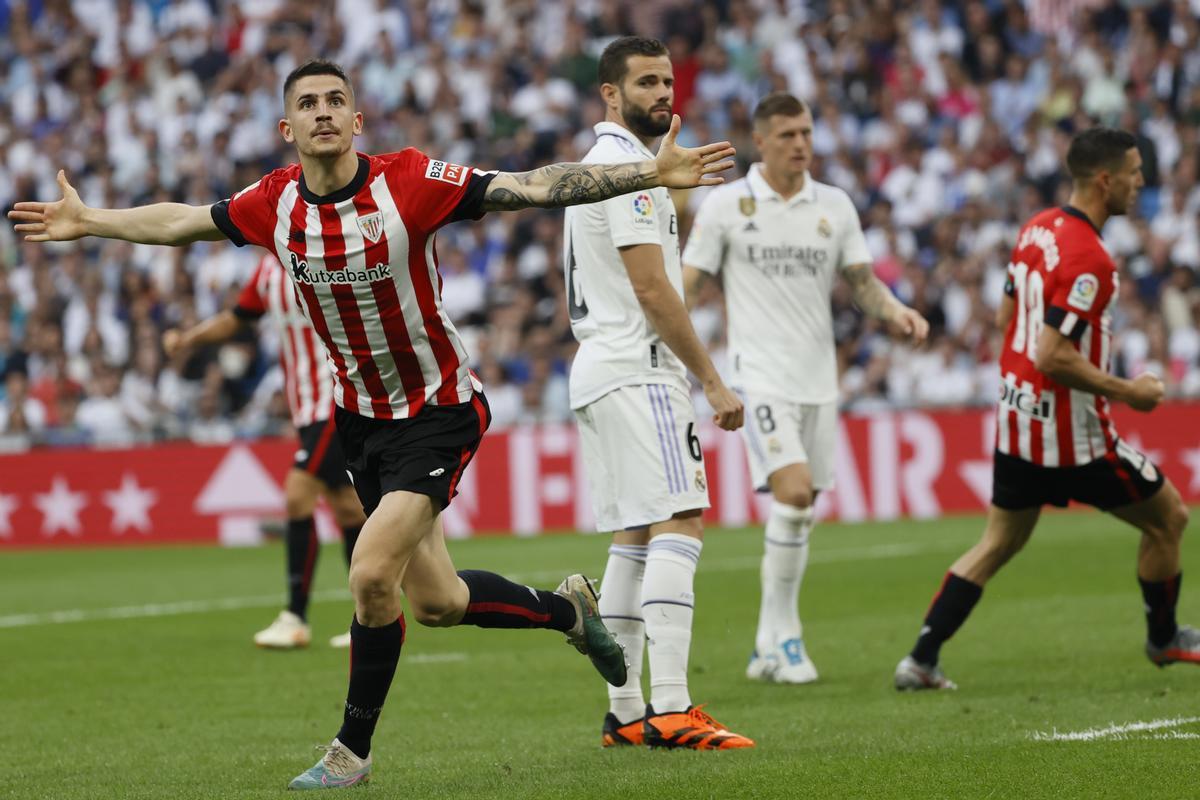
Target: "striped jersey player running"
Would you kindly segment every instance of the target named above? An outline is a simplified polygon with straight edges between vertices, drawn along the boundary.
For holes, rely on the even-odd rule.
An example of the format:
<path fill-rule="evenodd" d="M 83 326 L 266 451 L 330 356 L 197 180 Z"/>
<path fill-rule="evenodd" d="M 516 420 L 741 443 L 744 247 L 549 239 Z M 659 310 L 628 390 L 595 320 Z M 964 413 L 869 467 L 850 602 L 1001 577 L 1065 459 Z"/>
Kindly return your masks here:
<path fill-rule="evenodd" d="M 780 91 L 764 97 L 755 108 L 753 137 L 763 161 L 752 165 L 746 177 L 713 190 L 704 199 L 683 254 L 685 287 L 693 300 L 704 276 L 716 276 L 724 283 L 733 387 L 744 395 L 747 415 L 743 433 L 754 488 L 771 494 L 773 500 L 765 527 L 759 620 L 746 676 L 754 680 L 801 685 L 817 680 L 817 670 L 804 645 L 798 602 L 815 518 L 813 506 L 820 492 L 833 489 L 838 387 L 831 296 L 836 277 L 846 280 L 861 311 L 920 345 L 929 331 L 925 318 L 896 299 L 874 272 L 858 214 L 850 197 L 839 188 L 813 180 L 808 170 L 812 157 L 813 118 L 805 103 L 791 95 Z"/>
<path fill-rule="evenodd" d="M 290 279 L 275 254 L 265 254 L 240 292 L 234 309 L 225 310 L 184 331 L 166 330 L 162 340 L 167 355 L 228 341 L 249 325 L 266 316 L 278 341 L 284 392 L 300 444 L 284 482 L 286 516 L 285 548 L 288 584 L 288 604 L 268 627 L 254 634 L 254 643 L 263 648 L 286 649 L 306 647 L 312 639 L 307 617 L 312 581 L 320 550 L 313 517 L 318 497 L 324 496 L 342 533 L 346 561 L 349 566 L 357 537 L 366 518 L 361 503 L 348 477 L 345 458 L 333 421 L 333 379 L 325 349 L 302 310 Z M 332 647 L 350 647 L 350 633 L 343 632 L 329 639 Z"/>
<path fill-rule="evenodd" d="M 547 628 L 562 631 L 612 685 L 626 682 L 625 656 L 600 619 L 594 589 L 583 575 L 571 575 L 553 592 L 536 590 L 480 570 L 454 571 L 439 520 L 491 419 L 480 383 L 469 369 L 461 340 L 442 307 L 434 238 L 441 225 L 495 211 L 588 203 L 659 186 L 682 188 L 719 183 L 733 150 L 727 142 L 686 149 L 675 144 L 680 121 L 675 117 L 655 157 L 625 164 L 555 164 L 525 173 L 485 173 L 435 160 L 414 149 L 383 155 L 358 154 L 351 145 L 364 126 L 345 72 L 330 61 L 312 61 L 298 67 L 285 78 L 281 136 L 296 147 L 300 163 L 276 170 L 227 200 L 208 207 L 165 203 L 124 210 L 88 208 L 60 171 L 61 201 L 18 203 L 9 214 L 28 241 L 72 240 L 88 235 L 170 246 L 223 238 L 268 249 L 284 264 L 307 316 L 325 346 L 335 370 L 335 420 L 354 484 L 368 517 L 356 544 L 349 577 L 356 610 L 351 623 L 351 669 L 341 729 L 314 766 L 290 781 L 293 789 L 339 788 L 366 782 L 372 770 L 371 740 L 405 641 L 401 588 L 419 622 L 433 626 L 471 625 L 493 628 Z"/>
<path fill-rule="evenodd" d="M 1074 186 L 1067 206 L 1040 212 L 1021 229 L 1010 263 L 1007 291 L 997 319 L 1005 329 L 992 499 L 982 540 L 952 565 L 930 607 L 915 646 L 895 669 L 895 685 L 900 690 L 955 689 L 938 664 L 941 645 L 960 627 L 982 594 L 984 584 L 1029 540 L 1044 505 L 1065 506 L 1073 500 L 1104 510 L 1142 531 L 1136 570 L 1145 605 L 1148 633 L 1145 649 L 1150 660 L 1161 667 L 1181 660 L 1200 664 L 1200 630 L 1176 624 L 1175 610 L 1180 588 L 1180 540 L 1189 516 L 1177 490 L 1147 458 L 1119 438 L 1110 413 L 1110 401 L 1123 402 L 1138 411 L 1151 412 L 1163 398 L 1162 381 L 1147 372 L 1130 381 L 1111 374 L 1111 312 L 1118 295 L 1118 272 L 1103 244 L 1100 231 L 1110 216 L 1126 214 L 1143 182 L 1142 161 L 1131 133 L 1107 128 L 1092 128 L 1073 137 L 1065 161 Z"/>

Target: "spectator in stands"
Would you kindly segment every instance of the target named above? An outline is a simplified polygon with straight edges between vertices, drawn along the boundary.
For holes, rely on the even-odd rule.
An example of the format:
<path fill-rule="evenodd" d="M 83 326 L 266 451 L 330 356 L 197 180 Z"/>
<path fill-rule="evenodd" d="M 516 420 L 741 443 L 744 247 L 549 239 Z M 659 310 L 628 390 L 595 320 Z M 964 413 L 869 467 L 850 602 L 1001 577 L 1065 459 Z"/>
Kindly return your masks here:
<path fill-rule="evenodd" d="M 204 0 L 91 0 L 87 2 L 10 4 L 7 34 L 0 42 L 0 99 L 6 155 L 0 160 L 0 205 L 55 192 L 53 164 L 64 163 L 87 203 L 109 206 L 226 196 L 292 156 L 274 134 L 275 102 L 283 74 L 310 54 L 333 54 L 350 65 L 373 122 L 363 149 L 399 149 L 412 144 L 442 158 L 518 171 L 545 160 L 578 158 L 575 141 L 597 118 L 590 85 L 597 55 L 615 34 L 638 33 L 671 42 L 683 141 L 730 139 L 749 155 L 749 107 L 768 90 L 789 88 L 816 109 L 813 177 L 842 186 L 857 204 L 879 275 L 934 323 L 935 336 L 925 354 L 880 343 L 880 333 L 833 293 L 845 402 L 853 407 L 930 402 L 991 403 L 993 392 L 976 360 L 989 357 L 990 320 L 1018 219 L 1062 199 L 1063 157 L 1071 133 L 1093 121 L 1116 122 L 1138 134 L 1147 180 L 1138 215 L 1112 221 L 1104 236 L 1122 271 L 1122 290 L 1114 315 L 1118 366 L 1126 375 L 1148 364 L 1163 364 L 1170 394 L 1200 396 L 1195 276 L 1200 259 L 1200 5 L 1180 2 L 1142 6 L 1117 0 L 1007 2 L 895 0 L 884 14 L 870 0 L 840 0 L 818 15 L 812 4 L 763 2 L 565 3 L 542 0 L 513 5 L 446 0 L 437 4 L 368 0 L 311 7 L 292 1 L 215 3 Z M 269 354 L 245 353 L 242 377 L 205 379 L 216 351 L 183 363 L 162 363 L 153 345 L 162 329 L 223 308 L 254 264 L 241 252 L 214 242 L 176 251 L 91 242 L 59 250 L 22 246 L 8 226 L 0 226 L 0 370 L 23 363 L 28 395 L 45 412 L 41 442 L 73 442 L 112 401 L 95 391 L 113 365 L 123 436 L 249 436 L 286 425 L 286 414 L 271 414 L 271 386 L 253 394 Z M 555 215 L 531 210 L 485 226 L 445 230 L 438 243 L 448 310 L 467 337 L 488 345 L 475 348 L 492 397 L 509 403 L 508 419 L 555 419 L 562 352 L 531 354 L 546 333 L 556 349 L 562 321 L 560 226 Z M 694 313 L 719 329 L 721 298 L 715 291 Z M 911 384 L 916 366 L 930 370 L 935 391 Z M 677 199 L 681 209 L 697 207 L 701 192 Z M 684 212 L 679 225 L 685 238 L 692 218 Z"/>
<path fill-rule="evenodd" d="M 0 433 L 23 435 L 32 439 L 38 436 L 46 426 L 46 411 L 41 402 L 29 395 L 28 375 L 21 366 L 14 366 L 6 371 L 4 382 L 4 397 L 0 402 Z"/>

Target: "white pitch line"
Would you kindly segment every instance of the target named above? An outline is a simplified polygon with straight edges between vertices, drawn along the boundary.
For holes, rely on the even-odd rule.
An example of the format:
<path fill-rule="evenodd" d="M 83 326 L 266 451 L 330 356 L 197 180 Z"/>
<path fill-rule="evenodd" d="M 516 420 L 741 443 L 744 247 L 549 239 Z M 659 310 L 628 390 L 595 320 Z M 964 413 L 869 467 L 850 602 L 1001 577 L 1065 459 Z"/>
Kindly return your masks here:
<path fill-rule="evenodd" d="M 908 556 L 923 553 L 944 550 L 945 546 L 933 546 L 911 542 L 812 552 L 810 556 L 810 563 L 840 563 Z M 720 573 L 759 570 L 762 555 L 754 555 L 706 561 L 702 559 L 698 569 L 699 573 Z M 550 571 L 545 570 L 505 576 L 513 580 L 528 583 L 536 583 L 559 580 L 565 575 L 564 571 Z"/>
<path fill-rule="evenodd" d="M 167 602 L 93 609 L 71 609 L 0 616 L 0 629 L 108 620 L 132 619 L 206 613 L 278 606 L 284 601 L 281 594 Z M 945 547 L 911 542 L 813 552 L 811 563 L 836 563 L 899 557 L 940 550 Z M 762 556 L 757 555 L 702 562 L 699 572 L 706 573 L 751 571 L 759 568 Z M 510 579 L 525 583 L 538 583 L 561 580 L 566 570 L 531 572 L 509 575 Z M 343 601 L 351 599 L 347 589 L 317 591 L 311 596 L 314 601 Z"/>
<path fill-rule="evenodd" d="M 0 616 L 0 629 L 104 620 L 130 619 L 169 616 L 262 607 L 274 607 L 285 601 L 281 595 L 267 595 L 159 603 L 92 609 L 73 609 L 45 612 Z M 350 599 L 349 591 L 343 589 L 313 592 L 312 598 L 317 601 Z"/>
<path fill-rule="evenodd" d="M 457 652 L 446 652 L 436 653 L 418 653 L 410 655 L 402 655 L 400 663 L 428 664 L 437 664 L 467 661 L 468 657 L 467 653 Z"/>
<path fill-rule="evenodd" d="M 1085 729 L 1081 731 L 1060 732 L 1056 729 L 1050 732 L 1035 731 L 1029 736 L 1035 741 L 1093 741 L 1103 739 L 1125 739 L 1128 734 L 1174 728 L 1200 722 L 1200 717 L 1181 717 L 1168 719 L 1159 719 L 1146 722 L 1140 721 L 1118 725 L 1114 723 L 1106 727 Z M 1152 738 L 1200 738 L 1200 734 L 1190 734 L 1172 731 L 1174 735 L 1160 734 Z"/>

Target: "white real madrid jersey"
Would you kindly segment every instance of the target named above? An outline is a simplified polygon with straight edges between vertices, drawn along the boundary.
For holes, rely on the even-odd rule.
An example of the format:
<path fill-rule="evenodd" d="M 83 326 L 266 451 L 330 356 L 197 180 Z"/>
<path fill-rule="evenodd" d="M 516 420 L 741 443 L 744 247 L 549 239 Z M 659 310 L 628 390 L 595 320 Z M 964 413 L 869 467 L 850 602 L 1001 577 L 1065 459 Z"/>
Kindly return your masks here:
<path fill-rule="evenodd" d="M 682 298 L 682 278 L 675 209 L 667 189 L 659 187 L 615 197 L 603 202 L 569 207 L 565 210 L 564 261 L 567 302 L 572 330 L 580 346 L 571 367 L 569 386 L 572 408 L 580 409 L 620 386 L 654 383 L 672 384 L 687 390 L 686 370 L 677 357 L 663 343 L 647 319 L 637 299 L 618 248 L 649 243 L 661 247 L 667 278 Z M 641 161 L 655 156 L 628 130 L 612 121 L 596 124 L 597 141 L 582 163 L 616 163 Z"/>
<path fill-rule="evenodd" d="M 807 405 L 837 401 L 837 375 L 830 298 L 835 272 L 851 265 L 871 262 L 858 214 L 849 196 L 841 189 L 814 181 L 806 174 L 803 189 L 786 201 L 767 184 L 761 173 L 762 164 L 754 164 L 745 178 L 713 189 L 701 205 L 683 256 L 684 263 L 714 275 L 722 273 L 727 307 L 732 386 L 746 393 L 776 396 Z"/>

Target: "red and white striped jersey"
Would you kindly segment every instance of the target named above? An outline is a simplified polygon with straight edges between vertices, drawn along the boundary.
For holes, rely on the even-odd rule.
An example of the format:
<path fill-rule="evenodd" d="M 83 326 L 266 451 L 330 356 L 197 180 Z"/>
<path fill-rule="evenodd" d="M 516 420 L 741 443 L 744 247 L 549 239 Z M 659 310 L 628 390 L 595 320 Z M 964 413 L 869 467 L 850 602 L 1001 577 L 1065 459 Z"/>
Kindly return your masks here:
<path fill-rule="evenodd" d="M 1081 355 L 1102 371 L 1109 372 L 1111 355 L 1110 309 L 1118 293 L 1118 272 L 1095 227 L 1083 212 L 1071 207 L 1048 209 L 1033 217 L 1021 230 L 1008 269 L 1007 293 L 1015 299 L 1015 309 L 1006 331 L 1000 362 L 1002 386 L 997 417 L 997 450 L 1046 467 L 1066 467 L 1085 464 L 1114 451 L 1118 439 L 1107 398 L 1062 386 L 1036 368 L 1037 347 L 1043 324 L 1053 326 L 1074 342 Z"/>
<path fill-rule="evenodd" d="M 333 381 L 326 350 L 302 310 L 294 288 L 284 268 L 273 255 L 267 254 L 262 257 L 250 279 L 241 290 L 233 312 L 241 319 L 256 320 L 268 315 L 280 342 L 280 361 L 284 378 L 284 392 L 291 411 L 293 424 L 298 428 L 327 420 L 333 408 Z"/>
<path fill-rule="evenodd" d="M 434 160 L 411 147 L 398 153 L 374 156 L 360 154 L 357 175 L 346 187 L 328 196 L 315 196 L 307 187 L 298 163 L 275 171 L 225 201 L 211 206 L 214 223 L 238 246 L 250 243 L 269 249 L 281 261 L 296 290 L 302 310 L 325 345 L 335 371 L 334 400 L 340 407 L 367 417 L 388 419 L 412 417 L 427 404 L 448 405 L 468 402 L 482 386 L 470 370 L 460 336 L 443 309 L 434 240 L 437 229 L 454 220 L 481 217 L 484 192 L 493 175 Z"/>

